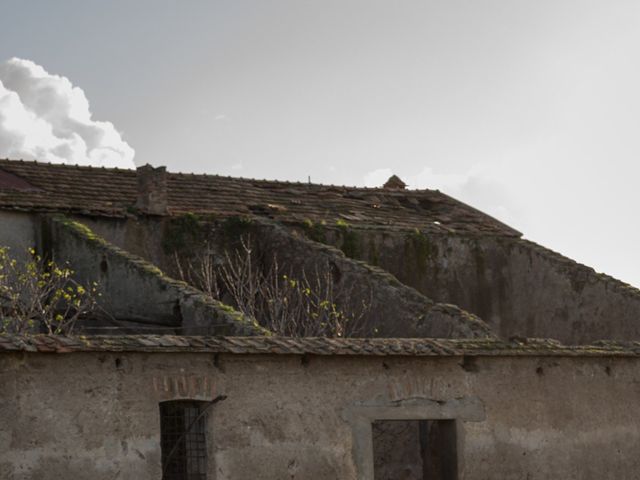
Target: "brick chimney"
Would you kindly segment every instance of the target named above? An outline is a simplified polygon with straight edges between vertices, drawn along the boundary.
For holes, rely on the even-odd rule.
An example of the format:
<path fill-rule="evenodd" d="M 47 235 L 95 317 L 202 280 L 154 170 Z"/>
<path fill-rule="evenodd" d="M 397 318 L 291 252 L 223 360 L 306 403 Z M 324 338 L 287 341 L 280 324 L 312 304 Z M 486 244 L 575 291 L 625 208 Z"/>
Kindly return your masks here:
<path fill-rule="evenodd" d="M 155 168 L 148 164 L 137 168 L 137 197 L 136 206 L 141 212 L 153 215 L 163 215 L 167 214 L 168 200 L 168 178 L 165 166 Z"/>
<path fill-rule="evenodd" d="M 382 187 L 386 189 L 401 190 L 406 188 L 406 184 L 397 176 L 396 175 L 392 175 Z"/>

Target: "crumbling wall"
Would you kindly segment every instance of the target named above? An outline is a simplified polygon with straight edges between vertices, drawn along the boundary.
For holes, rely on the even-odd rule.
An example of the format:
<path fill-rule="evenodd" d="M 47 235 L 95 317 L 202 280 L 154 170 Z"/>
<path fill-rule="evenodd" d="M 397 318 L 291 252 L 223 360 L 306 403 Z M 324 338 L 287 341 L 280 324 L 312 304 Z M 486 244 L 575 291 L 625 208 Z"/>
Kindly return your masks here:
<path fill-rule="evenodd" d="M 363 230 L 333 226 L 322 229 L 322 240 L 341 249 L 355 258 L 377 265 L 396 276 L 401 282 L 414 288 L 435 301 L 454 304 L 477 315 L 489 324 L 494 331 L 504 338 L 514 336 L 555 338 L 565 343 L 580 344 L 602 339 L 628 340 L 640 338 L 640 291 L 632 287 L 533 243 L 514 237 L 445 235 L 415 231 Z M 307 226 L 293 227 L 313 237 L 314 232 Z"/>
<path fill-rule="evenodd" d="M 125 218 L 113 218 L 80 216 L 76 215 L 72 218 L 82 223 L 102 238 L 125 251 L 142 258 L 165 271 L 165 267 L 171 264 L 171 259 L 162 247 L 162 239 L 164 235 L 165 226 L 168 222 L 168 217 L 136 215 L 131 215 Z"/>
<path fill-rule="evenodd" d="M 476 357 L 473 369 L 459 357 L 440 358 L 268 355 L 240 355 L 199 353 L 93 353 L 59 354 L 14 353 L 0 355 L 0 418 L 4 419 L 0 435 L 0 478 L 12 480 L 72 478 L 76 480 L 158 480 L 161 476 L 159 402 L 184 398 L 210 400 L 221 394 L 228 396 L 209 411 L 207 428 L 209 478 L 220 480 L 255 479 L 370 480 L 373 476 L 372 421 L 379 419 L 453 419 L 457 426 L 459 477 L 468 480 L 507 479 L 554 480 L 634 479 L 640 470 L 637 386 L 640 381 L 638 358 L 574 357 Z"/>
<path fill-rule="evenodd" d="M 53 217 L 45 220 L 44 229 L 49 231 L 52 258 L 60 263 L 69 263 L 79 281 L 85 284 L 97 282 L 101 293 L 99 301 L 105 322 L 111 320 L 114 327 L 126 327 L 168 333 L 175 331 L 185 334 L 224 334 L 245 335 L 270 333 L 256 325 L 254 320 L 246 317 L 188 285 L 168 277 L 159 269 L 143 259 L 118 248 L 96 235 L 83 224 L 61 217 Z M 92 325 L 85 325 L 90 331 Z M 94 327 L 105 327 L 99 324 Z"/>
<path fill-rule="evenodd" d="M 460 338 L 491 337 L 492 333 L 480 319 L 454 305 L 437 303 L 397 280 L 394 276 L 379 268 L 347 257 L 338 249 L 315 242 L 293 233 L 279 224 L 255 220 L 254 230 L 258 236 L 260 248 L 277 257 L 279 261 L 295 267 L 295 271 L 303 271 L 312 272 L 317 269 L 327 268 L 335 273 L 336 288 L 349 288 L 354 302 L 365 300 L 370 302 L 370 309 L 367 314 L 365 333 L 361 336 Z"/>
<path fill-rule="evenodd" d="M 221 262 L 227 252 L 231 252 L 240 245 L 240 238 L 251 238 L 265 269 L 276 258 L 286 271 L 292 270 L 295 275 L 328 269 L 333 272 L 336 288 L 348 288 L 352 294 L 351 301 L 355 304 L 365 302 L 370 305 L 359 336 L 468 338 L 493 336 L 487 326 L 478 317 L 450 304 L 435 302 L 412 288 L 399 282 L 394 276 L 379 268 L 349 258 L 339 249 L 310 240 L 304 236 L 275 222 L 259 218 L 231 217 L 218 219 L 211 217 L 192 215 L 184 215 L 175 217 L 130 219 L 125 221 L 100 221 L 88 222 L 96 230 L 124 248 L 147 255 L 164 271 L 177 276 L 176 258 L 180 259 L 183 269 L 188 262 L 197 262 L 199 253 L 205 250 L 214 253 Z"/>
<path fill-rule="evenodd" d="M 347 258 L 365 262 L 377 272 L 385 271 L 434 302 L 455 305 L 478 316 L 503 338 L 515 336 L 556 338 L 565 343 L 581 344 L 600 339 L 618 339 L 640 338 L 640 294 L 638 290 L 531 242 L 514 237 L 484 236 L 465 236 L 454 233 L 442 234 L 407 230 L 353 228 L 346 222 L 329 225 L 309 221 L 285 227 L 290 231 L 341 250 Z M 153 260 L 164 270 L 170 272 L 172 267 L 171 249 L 163 248 L 163 242 L 175 237 L 176 231 L 169 225 L 177 220 L 169 218 L 150 220 L 142 217 L 118 222 L 96 221 L 107 236 L 120 245 Z M 224 219 L 204 219 L 207 225 L 223 225 Z M 310 261 L 304 253 L 304 248 L 296 254 L 298 260 Z M 229 235 L 238 233 L 231 228 Z M 188 236 L 188 228 L 182 232 Z"/>

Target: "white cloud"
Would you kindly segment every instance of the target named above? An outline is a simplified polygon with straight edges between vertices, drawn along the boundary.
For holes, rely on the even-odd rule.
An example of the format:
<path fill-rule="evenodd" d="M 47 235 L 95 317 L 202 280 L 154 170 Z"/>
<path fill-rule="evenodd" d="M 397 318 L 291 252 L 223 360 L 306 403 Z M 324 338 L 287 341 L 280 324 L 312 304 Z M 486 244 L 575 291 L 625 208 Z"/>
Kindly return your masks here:
<path fill-rule="evenodd" d="M 364 185 L 367 187 L 375 187 L 380 188 L 386 182 L 391 175 L 393 175 L 393 171 L 389 168 L 383 168 L 381 169 L 377 169 L 367 173 L 364 177 Z"/>
<path fill-rule="evenodd" d="M 442 173 L 434 171 L 431 167 L 425 167 L 417 173 L 406 175 L 399 175 L 410 189 L 436 189 L 491 215 L 500 220 L 517 228 L 521 221 L 523 212 L 517 203 L 516 196 L 509 191 L 498 167 L 494 166 L 477 166 L 464 173 Z M 394 172 L 391 168 L 381 168 L 367 173 L 364 177 L 364 186 L 375 187 L 381 187 Z"/>
<path fill-rule="evenodd" d="M 65 77 L 49 74 L 44 68 L 28 60 L 13 58 L 0 65 L 0 157 L 16 158 L 61 163 L 128 168 L 136 168 L 133 162 L 134 150 L 121 137 L 112 123 L 93 120 L 88 101 L 82 89 L 74 85 Z"/>

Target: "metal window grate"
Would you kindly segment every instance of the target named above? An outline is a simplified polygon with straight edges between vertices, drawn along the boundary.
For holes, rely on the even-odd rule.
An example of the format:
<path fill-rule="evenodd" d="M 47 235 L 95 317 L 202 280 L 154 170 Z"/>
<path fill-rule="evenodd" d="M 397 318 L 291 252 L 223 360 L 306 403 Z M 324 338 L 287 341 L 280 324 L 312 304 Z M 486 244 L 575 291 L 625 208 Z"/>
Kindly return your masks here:
<path fill-rule="evenodd" d="M 206 415 L 201 415 L 206 407 L 207 402 L 189 401 L 169 401 L 160 404 L 161 424 L 161 443 L 163 474 L 163 480 L 206 480 L 206 442 L 205 431 Z"/>

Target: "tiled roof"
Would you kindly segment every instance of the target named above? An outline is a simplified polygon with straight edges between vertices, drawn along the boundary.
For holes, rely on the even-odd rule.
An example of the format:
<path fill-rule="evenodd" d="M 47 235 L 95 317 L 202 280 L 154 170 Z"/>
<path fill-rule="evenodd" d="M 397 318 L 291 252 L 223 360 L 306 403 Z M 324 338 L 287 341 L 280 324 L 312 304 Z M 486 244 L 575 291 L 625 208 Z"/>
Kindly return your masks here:
<path fill-rule="evenodd" d="M 391 226 L 395 228 L 416 228 L 433 231 L 516 236 L 520 233 L 483 213 L 436 190 L 405 190 L 373 189 L 245 179 L 219 176 L 169 173 L 169 212 L 175 214 L 188 212 L 213 214 L 222 216 L 241 215 L 262 215 L 287 223 L 298 223 L 309 219 L 315 222 L 324 220 L 331 224 L 341 219 L 356 227 Z M 109 169 L 20 161 L 0 160 L 0 208 L 55 211 L 124 217 L 136 203 L 137 189 L 136 171 L 132 170 Z M 22 188 L 16 185 L 20 179 Z"/>
<path fill-rule="evenodd" d="M 436 339 L 373 339 L 299 338 L 277 337 L 209 337 L 154 335 L 138 335 L 67 337 L 47 335 L 20 336 L 0 335 L 0 353 L 15 352 L 67 353 L 74 352 L 196 352 L 243 354 L 262 354 L 321 355 L 325 356 L 344 355 L 385 356 L 615 356 L 640 356 L 640 342 L 602 342 L 588 346 L 564 346 L 555 341 L 546 339 L 521 339 L 508 342 L 487 339 L 471 340 Z"/>

